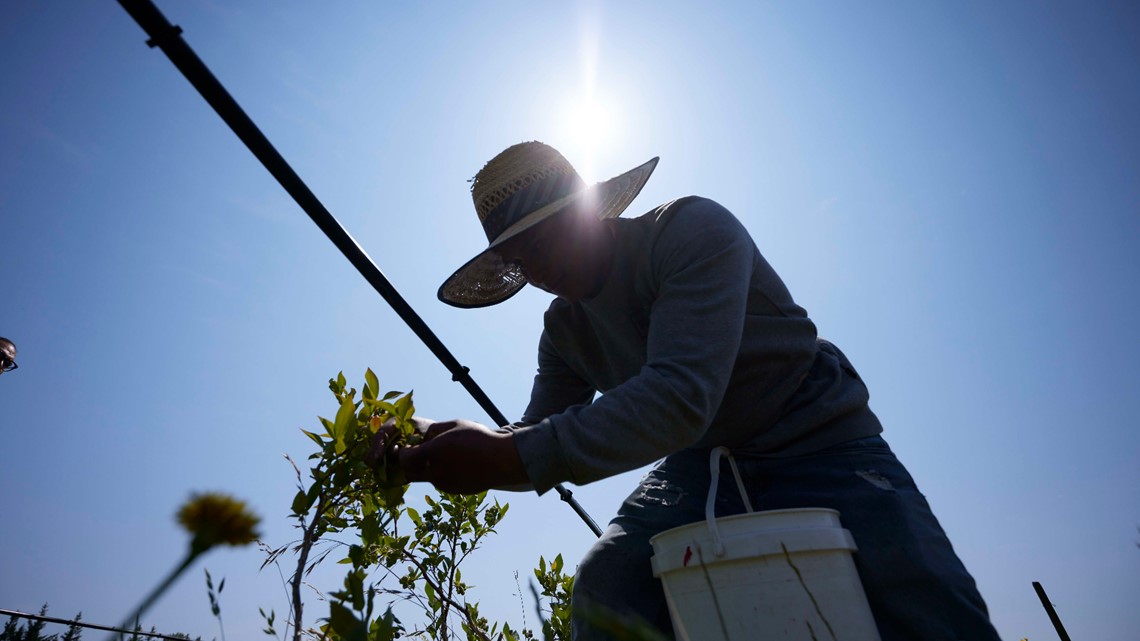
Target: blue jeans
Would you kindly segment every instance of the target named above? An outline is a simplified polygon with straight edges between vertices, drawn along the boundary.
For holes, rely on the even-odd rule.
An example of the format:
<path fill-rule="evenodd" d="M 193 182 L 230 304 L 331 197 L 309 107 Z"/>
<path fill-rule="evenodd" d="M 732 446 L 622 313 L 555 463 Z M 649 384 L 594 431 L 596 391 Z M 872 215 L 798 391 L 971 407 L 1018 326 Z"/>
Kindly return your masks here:
<path fill-rule="evenodd" d="M 736 460 L 755 511 L 805 507 L 838 509 L 843 526 L 851 532 L 858 548 L 853 557 L 883 641 L 997 640 L 984 601 L 913 480 L 881 436 L 853 440 L 806 456 Z M 578 568 L 572 597 L 574 605 L 597 603 L 625 615 L 639 616 L 673 639 L 672 627 L 660 582 L 652 575 L 649 560 L 653 553 L 648 538 L 664 530 L 702 520 L 710 482 L 708 450 L 684 450 L 665 459 L 654 468 L 627 499 L 598 542 L 587 553 Z M 724 460 L 717 500 L 717 516 L 744 513 L 744 506 Z M 573 620 L 573 640 L 590 641 L 610 638 L 576 615 Z"/>

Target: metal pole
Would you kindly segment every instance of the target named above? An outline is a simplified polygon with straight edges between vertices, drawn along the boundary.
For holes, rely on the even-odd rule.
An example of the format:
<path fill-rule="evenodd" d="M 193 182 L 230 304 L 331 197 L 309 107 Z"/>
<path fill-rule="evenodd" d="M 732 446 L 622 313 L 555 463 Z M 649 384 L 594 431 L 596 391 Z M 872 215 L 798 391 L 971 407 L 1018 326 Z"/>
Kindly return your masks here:
<path fill-rule="evenodd" d="M 228 92 L 182 38 L 180 27 L 172 25 L 150 0 L 117 0 L 120 4 L 150 37 L 148 46 L 161 48 L 170 60 L 313 221 L 453 375 L 451 379 L 462 384 L 499 427 L 510 423 L 472 378 L 467 367 L 462 366 L 397 291 L 359 245 L 327 210 Z M 568 503 L 598 537 L 602 531 L 566 488 L 558 484 L 555 489 L 563 500 Z"/>
<path fill-rule="evenodd" d="M 1034 581 L 1032 584 L 1042 604 L 1062 641 L 1071 641 L 1068 634 L 1060 620 L 1041 583 Z"/>

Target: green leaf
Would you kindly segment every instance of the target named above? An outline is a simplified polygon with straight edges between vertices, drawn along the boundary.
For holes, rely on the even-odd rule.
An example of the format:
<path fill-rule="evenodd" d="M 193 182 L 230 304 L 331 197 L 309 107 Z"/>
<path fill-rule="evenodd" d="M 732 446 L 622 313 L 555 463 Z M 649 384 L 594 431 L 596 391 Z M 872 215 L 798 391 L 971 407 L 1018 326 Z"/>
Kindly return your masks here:
<path fill-rule="evenodd" d="M 394 615 L 391 610 L 391 605 L 389 605 L 383 616 L 373 620 L 371 626 L 369 637 L 370 641 L 385 641 L 400 638 L 399 635 L 403 630 L 399 620 Z"/>
<path fill-rule="evenodd" d="M 379 540 L 380 534 L 380 528 L 377 514 L 373 513 L 360 521 L 360 534 L 362 542 L 367 545 L 375 544 Z"/>
<path fill-rule="evenodd" d="M 374 409 L 378 409 L 393 415 L 397 415 L 397 410 L 395 406 L 388 402 L 381 400 L 364 399 L 365 404 Z"/>
<path fill-rule="evenodd" d="M 351 595 L 354 610 L 360 611 L 364 609 L 364 595 L 363 580 L 365 573 L 363 569 L 359 569 L 350 573 L 345 579 L 346 588 Z"/>
<path fill-rule="evenodd" d="M 415 509 L 408 507 L 406 511 L 410 519 L 414 522 L 417 527 L 422 527 L 422 519 L 419 514 Z"/>
<path fill-rule="evenodd" d="M 396 507 L 402 504 L 404 495 L 407 489 L 407 485 L 398 485 L 385 488 L 378 494 L 382 499 L 382 503 L 385 507 L 392 508 Z"/>
<path fill-rule="evenodd" d="M 349 555 L 348 555 L 354 566 L 362 566 L 364 563 L 364 550 L 361 546 L 355 545 L 350 546 Z"/>
<path fill-rule="evenodd" d="M 312 432 L 306 430 L 302 429 L 300 430 L 319 446 L 323 447 L 324 443 L 323 439 L 318 435 Z"/>
<path fill-rule="evenodd" d="M 374 372 L 369 368 L 365 371 L 366 389 L 367 391 L 362 395 L 366 398 L 376 398 L 379 394 L 379 385 L 378 380 Z"/>
<path fill-rule="evenodd" d="M 330 603 L 330 612 L 329 623 L 338 636 L 346 638 L 352 635 L 360 623 L 352 612 L 346 606 L 338 602 L 334 601 Z"/>
<path fill-rule="evenodd" d="M 306 500 L 307 502 L 305 508 L 306 511 L 315 504 L 320 495 L 321 491 L 323 488 L 322 484 L 320 480 L 315 480 L 309 489 L 306 495 Z"/>
<path fill-rule="evenodd" d="M 307 499 L 306 493 L 299 490 L 293 501 L 292 506 L 292 510 L 294 514 L 299 516 L 304 514 L 307 510 L 309 505 Z"/>
<path fill-rule="evenodd" d="M 429 605 L 434 612 L 440 608 L 440 601 L 436 596 L 435 591 L 430 583 L 425 581 L 424 588 L 425 596 L 427 597 Z"/>
<path fill-rule="evenodd" d="M 350 398 L 346 398 L 342 403 L 340 409 L 337 414 L 332 430 L 332 435 L 336 441 L 336 452 L 339 454 L 343 453 L 345 448 L 345 440 L 349 432 L 349 428 L 350 424 L 355 426 L 355 405 Z"/>
<path fill-rule="evenodd" d="M 410 392 L 407 394 L 399 398 L 395 403 L 395 413 L 399 418 L 407 419 L 411 417 L 414 411 L 414 407 L 412 401 L 412 393 Z"/>

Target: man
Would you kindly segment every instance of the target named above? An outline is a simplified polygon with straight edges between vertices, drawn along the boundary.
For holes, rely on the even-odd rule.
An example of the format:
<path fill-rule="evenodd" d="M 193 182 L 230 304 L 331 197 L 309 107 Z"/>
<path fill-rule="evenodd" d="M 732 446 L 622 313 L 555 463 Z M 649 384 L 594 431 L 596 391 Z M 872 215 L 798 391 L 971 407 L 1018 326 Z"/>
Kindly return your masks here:
<path fill-rule="evenodd" d="M 816 329 L 734 216 L 712 200 L 690 197 L 667 203 L 635 219 L 618 218 L 653 172 L 657 159 L 589 189 L 556 149 L 534 142 L 512 146 L 487 163 L 472 182 L 473 199 L 490 246 L 452 275 L 439 289 L 440 300 L 464 308 L 500 303 L 529 283 L 556 296 L 545 315 L 532 396 L 521 421 L 508 429 L 492 429 L 466 419 L 430 424 L 425 444 L 397 452 L 409 479 L 429 481 L 445 492 L 473 493 L 496 487 L 530 486 L 542 494 L 560 482 L 587 483 L 663 459 L 642 481 L 577 568 L 573 605 L 595 602 L 643 618 L 671 637 L 671 626 L 660 583 L 651 575 L 649 537 L 664 530 L 702 519 L 710 482 L 707 456 L 712 447 L 728 446 L 738 461 L 755 510 L 819 506 L 836 509 L 857 543 L 856 564 L 883 640 L 996 639 L 982 599 L 913 481 L 880 436 L 881 425 L 868 406 L 868 390 L 839 348 L 816 337 Z M 745 511 L 736 491 L 724 491 L 717 510 L 720 515 Z M 574 638 L 579 641 L 606 637 L 583 621 L 575 607 Z"/>
<path fill-rule="evenodd" d="M 15 361 L 16 355 L 16 347 L 13 342 L 0 336 L 0 374 L 17 369 L 18 366 Z"/>

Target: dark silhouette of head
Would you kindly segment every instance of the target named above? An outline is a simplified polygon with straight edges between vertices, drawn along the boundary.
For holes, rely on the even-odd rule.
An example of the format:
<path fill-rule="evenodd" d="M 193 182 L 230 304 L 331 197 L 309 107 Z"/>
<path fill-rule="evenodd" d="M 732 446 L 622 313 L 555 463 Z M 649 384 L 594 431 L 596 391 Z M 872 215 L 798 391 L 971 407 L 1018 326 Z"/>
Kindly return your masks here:
<path fill-rule="evenodd" d="M 14 343 L 6 338 L 0 337 L 0 374 L 16 369 L 17 365 L 15 361 L 16 355 L 16 347 Z"/>

